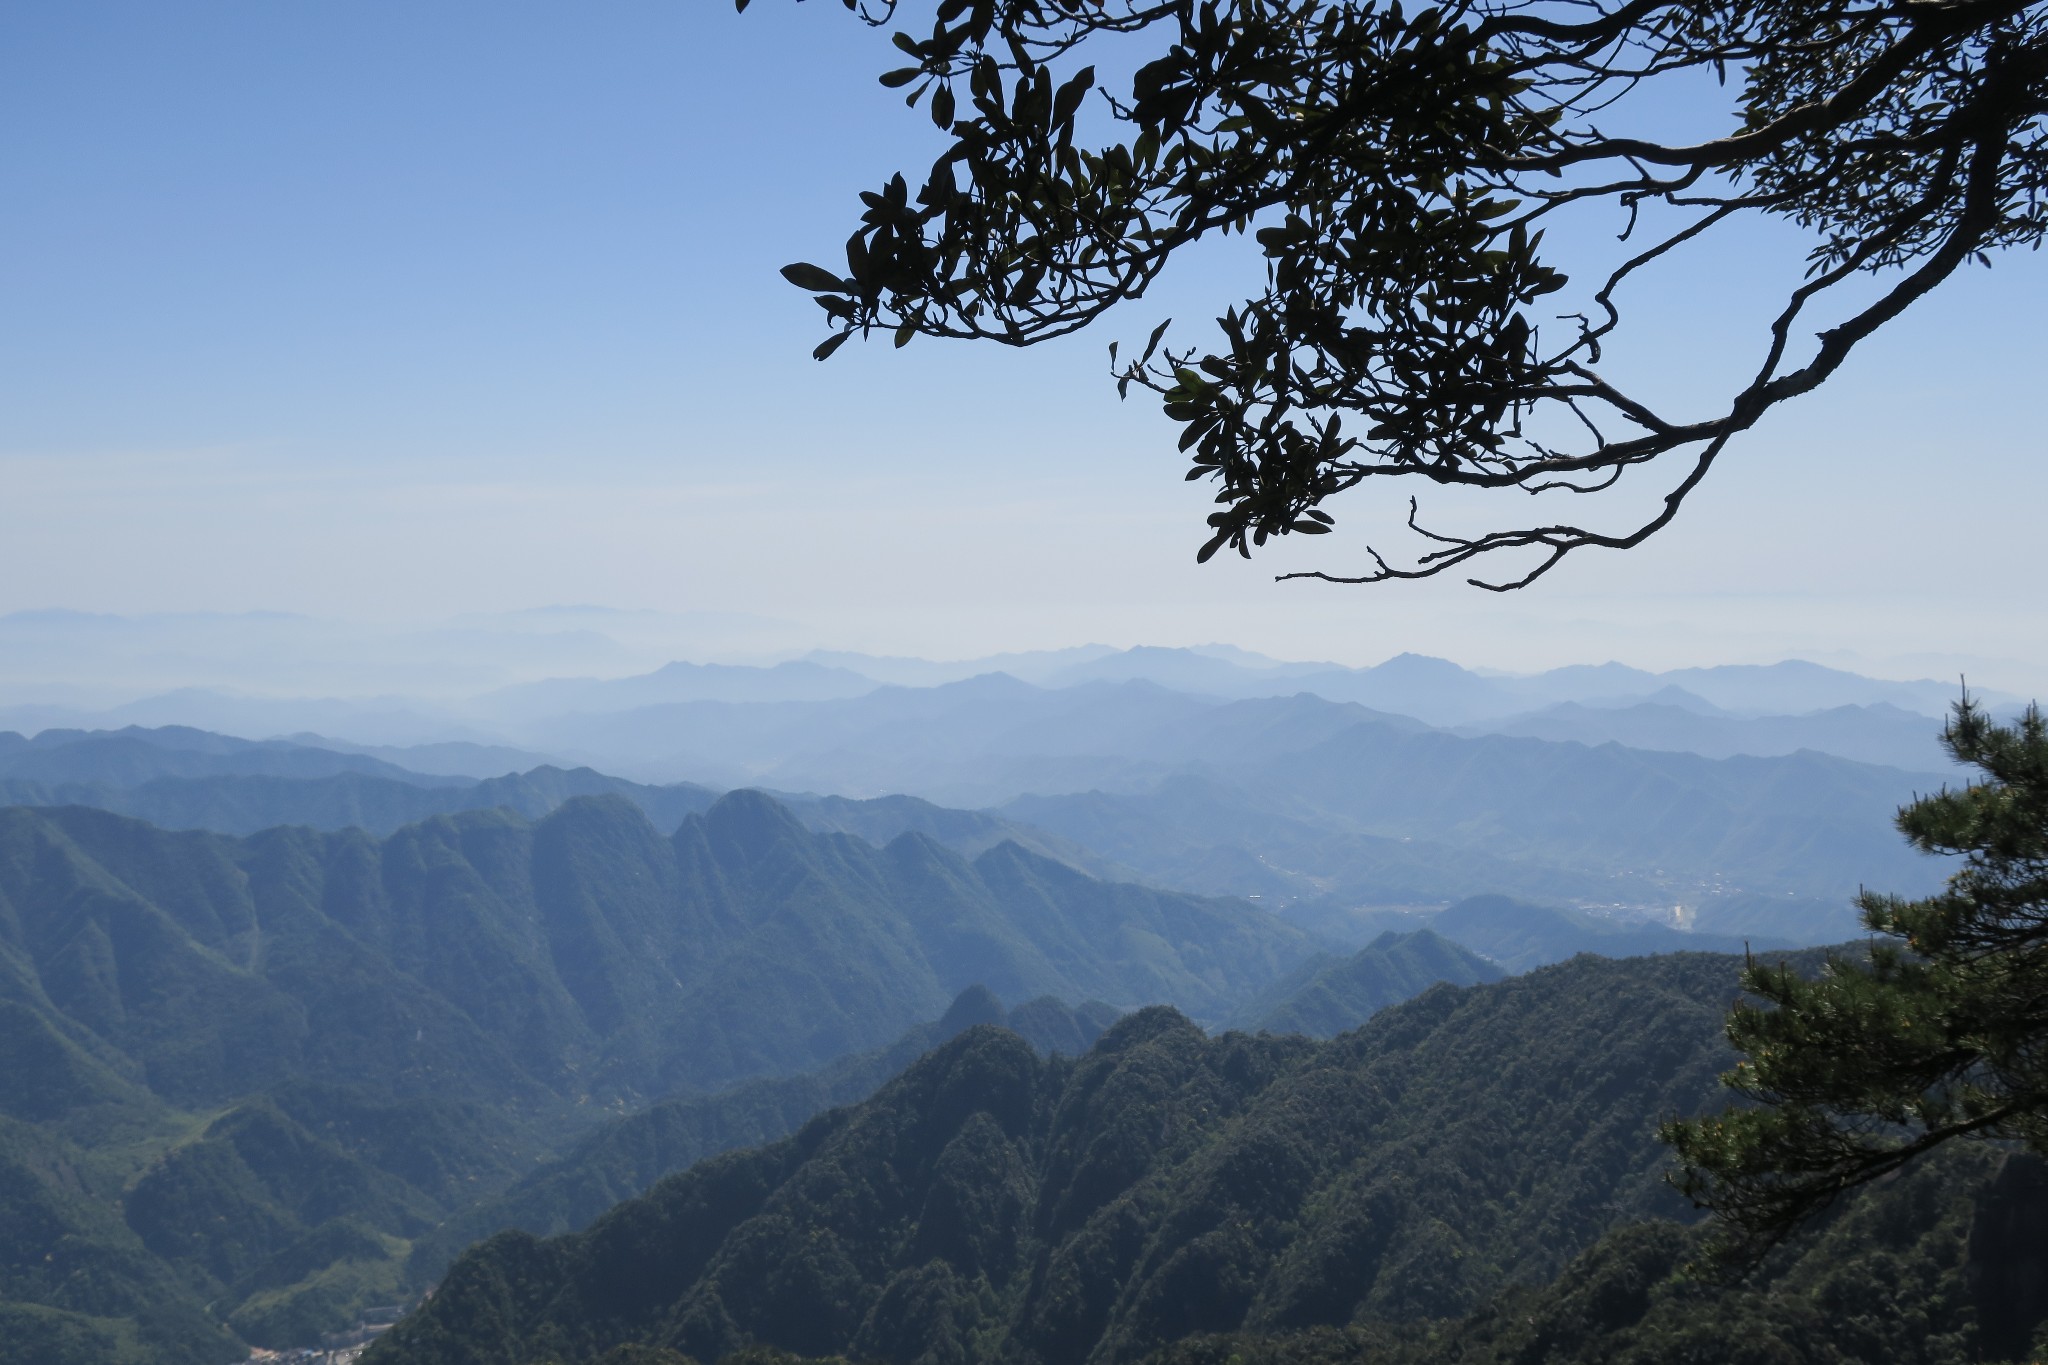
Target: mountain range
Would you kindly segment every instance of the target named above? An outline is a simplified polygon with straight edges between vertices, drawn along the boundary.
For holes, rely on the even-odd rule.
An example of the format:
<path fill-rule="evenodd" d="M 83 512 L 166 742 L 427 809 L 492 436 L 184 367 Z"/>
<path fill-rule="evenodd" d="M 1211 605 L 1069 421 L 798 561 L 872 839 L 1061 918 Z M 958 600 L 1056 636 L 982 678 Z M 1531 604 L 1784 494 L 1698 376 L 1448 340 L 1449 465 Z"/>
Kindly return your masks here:
<path fill-rule="evenodd" d="M 1740 959 L 1694 953 L 1613 963 L 1587 957 L 1488 986 L 1436 988 L 1327 1043 L 1269 1035 L 1209 1037 L 1168 1008 L 1123 1018 L 1080 1059 L 1042 1058 L 1014 1034 L 980 1026 L 941 1046 L 861 1104 L 820 1115 L 788 1139 L 703 1162 L 610 1211 L 584 1232 L 545 1240 L 510 1231 L 474 1247 L 452 1267 L 435 1295 L 370 1349 L 365 1365 L 861 1359 L 888 1365 L 1279 1361 L 1909 1360 L 1943 1364 L 2011 1357 L 2048 1315 L 2026 1224 L 2048 1212 L 2048 1174 L 2037 1159 L 1954 1152 L 1842 1204 L 1832 1223 L 1794 1242 L 1756 1282 L 1730 1286 L 1686 1274 L 1690 1212 L 1663 1181 L 1656 1119 L 1719 1104 L 1720 1020 Z"/>
<path fill-rule="evenodd" d="M 1315 937 L 1251 906 L 1099 881 L 1005 841 L 970 861 L 915 833 L 878 847 L 850 835 L 812 832 L 766 795 L 726 794 L 665 837 L 619 796 L 575 798 L 534 823 L 501 809 L 439 816 L 386 837 L 279 827 L 248 838 L 166 830 L 90 808 L 0 809 L 0 1223 L 0 1300 L 66 1338 L 145 1360 L 227 1360 L 239 1350 L 218 1323 L 259 1344 L 292 1345 L 398 1293 L 414 1242 L 578 1136 L 656 1100 L 808 1071 L 899 1041 L 970 986 L 991 985 L 1015 999 L 1171 1000 L 1213 1017 L 1319 950 Z M 1043 1003 L 1001 1017 L 1043 1017 L 1048 1042 L 1081 1048 L 1095 1028 Z M 904 1059 L 900 1050 L 835 1083 L 859 1088 Z M 743 1141 L 770 1134 L 737 1121 L 695 1130 Z M 801 1092 L 824 1101 L 846 1092 L 828 1078 Z"/>
<path fill-rule="evenodd" d="M 1796 660 L 1651 672 L 1613 663 L 1514 676 L 1469 670 L 1445 660 L 1404 653 L 1369 668 L 1285 662 L 1225 645 L 1188 648 L 1087 646 L 946 663 L 826 651 L 772 665 L 673 662 L 647 673 L 602 677 L 555 677 L 467 695 L 371 695 L 358 698 L 240 693 L 190 686 L 100 708 L 21 701 L 0 706 L 0 726 L 24 730 L 180 725 L 251 735 L 321 734 L 364 747 L 445 748 L 451 771 L 472 777 L 569 758 L 639 777 L 645 748 L 582 752 L 563 743 L 594 732 L 589 717 L 697 702 L 816 705 L 855 699 L 886 688 L 921 692 L 997 673 L 1049 691 L 1138 682 L 1212 702 L 1309 694 L 1447 726 L 1495 730 L 1525 725 L 1527 716 L 1563 705 L 1616 710 L 1643 704 L 1791 721 L 1831 710 L 1845 713 L 1817 724 L 1709 731 L 1699 742 L 1757 755 L 1783 752 L 1786 744 L 1898 764 L 1902 754 L 1869 746 L 1901 742 L 1890 709 L 1939 719 L 1959 693 L 1958 683 L 1875 679 Z M 1630 725 L 1655 747 L 1686 747 L 1691 732 L 1673 718 L 1637 717 Z M 487 771 L 463 757 L 459 746 L 517 748 L 527 757 Z M 2015 708 L 2021 698 L 1979 691 L 1981 699 L 2001 711 Z M 725 782 L 727 775 L 698 772 L 666 775 Z M 1941 761 L 1931 748 L 1902 767 Z M 107 690 L 104 680 L 96 689 L 66 688 L 67 697 Z M 617 666 L 603 653 L 590 653 L 593 664 Z"/>
<path fill-rule="evenodd" d="M 822 780 L 786 800 L 813 828 L 849 830 L 879 843 L 914 829 L 973 856 L 1005 838 L 1093 874 L 1193 892 L 1254 897 L 1271 909 L 1306 902 L 1437 905 L 1488 892 L 1669 915 L 1730 895 L 1788 895 L 1841 904 L 1863 883 L 1922 891 L 1938 877 L 1937 864 L 1909 853 L 1889 829 L 1893 811 L 1943 779 L 1803 751 L 1771 758 L 1724 758 L 1493 735 L 1460 735 L 1310 695 L 1213 704 L 1138 682 L 1049 691 L 995 677 L 927 690 L 884 688 L 850 701 L 810 704 L 678 703 L 701 747 L 802 744 L 815 758 L 768 765 L 780 781 Z M 256 744 L 187 730 L 131 730 L 0 739 L 0 800 L 36 805 L 87 804 L 170 826 L 250 835 L 278 822 L 385 834 L 433 814 L 503 807 L 537 819 L 575 795 L 616 794 L 637 805 L 664 831 L 711 803 L 716 789 L 695 783 L 648 783 L 553 765 L 481 780 L 409 771 L 382 757 L 322 749 L 305 740 Z M 818 796 L 850 772 L 871 772 L 886 789 L 1004 799 L 978 811 L 927 798 Z M 660 732 L 641 710 L 600 720 Z"/>
<path fill-rule="evenodd" d="M 1404 933 L 1390 929 L 1349 957 L 1321 955 L 1306 962 L 1241 1005 L 1228 1022 L 1233 1027 L 1264 1033 L 1294 1033 L 1326 1039 L 1358 1026 L 1383 1009 L 1416 996 L 1435 984 L 1468 985 L 1500 980 L 1506 974 L 1495 961 L 1443 937 L 1427 926 Z"/>
<path fill-rule="evenodd" d="M 1170 1010 L 1150 1009 L 1118 1022 L 1083 1059 L 1043 1061 L 1017 1038 L 975 1028 L 928 1056 L 863 1104 L 822 1116 L 785 1141 L 700 1164 L 613 1210 L 584 1233 L 545 1241 L 507 1232 L 471 1250 L 449 1271 L 437 1295 L 370 1351 L 370 1365 L 596 1360 L 626 1342 L 713 1361 L 749 1347 L 878 1361 L 1134 1362 L 1201 1332 L 1274 1332 L 1463 1317 L 1509 1287 L 1550 1282 L 1608 1234 L 1647 1218 L 1683 1219 L 1685 1207 L 1662 1182 L 1655 1118 L 1717 1103 L 1715 1073 L 1727 1061 L 1718 1026 L 1736 959 L 1688 955 L 1614 963 L 1589 958 L 1467 991 L 1442 986 L 1329 1043 L 1236 1034 L 1210 1039 Z"/>
<path fill-rule="evenodd" d="M 1505 679 L 1410 655 L 1364 671 L 1235 651 L 1083 648 L 951 665 L 840 654 L 756 668 L 678 663 L 639 677 L 531 682 L 458 701 L 264 701 L 189 692 L 128 708 L 126 719 L 262 718 L 249 738 L 186 725 L 0 731 L 0 1365 L 224 1365 L 251 1344 L 292 1347 L 442 1285 L 373 1355 L 396 1361 L 551 1359 L 654 1365 L 775 1351 L 915 1365 L 1189 1365 L 1684 1358 L 1725 1319 L 1794 1354 L 1832 1337 L 1785 1303 L 1849 1291 L 1857 1274 L 1904 1285 L 1941 1365 L 2033 1332 L 2024 1249 L 1999 1224 L 2035 1207 L 2029 1168 L 1995 1154 L 1942 1161 L 1855 1204 L 1770 1272 L 1787 1291 L 1720 1299 L 1685 1287 L 1686 1213 L 1659 1184 L 1654 1119 L 1714 1104 L 1736 956 L 1859 938 L 1852 888 L 1924 891 L 1945 871 L 1891 831 L 1895 807 L 1945 779 L 1931 748 L 1946 690 L 1794 665 L 1650 675 L 1613 665 Z M 1868 1358 L 1897 1358 L 1908 1333 L 1871 1327 Z"/>

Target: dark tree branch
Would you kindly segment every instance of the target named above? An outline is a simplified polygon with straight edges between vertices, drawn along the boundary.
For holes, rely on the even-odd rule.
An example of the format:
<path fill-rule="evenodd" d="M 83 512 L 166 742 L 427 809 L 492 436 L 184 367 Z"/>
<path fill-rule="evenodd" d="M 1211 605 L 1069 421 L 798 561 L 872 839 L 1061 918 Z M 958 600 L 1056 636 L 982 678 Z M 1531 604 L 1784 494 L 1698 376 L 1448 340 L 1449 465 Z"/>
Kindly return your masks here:
<path fill-rule="evenodd" d="M 1731 439 L 1836 373 L 1855 348 L 1970 261 L 2048 233 L 2048 0 L 1624 0 L 1451 0 L 1402 12 L 1370 0 L 938 0 L 929 37 L 899 32 L 895 44 L 914 63 L 883 78 L 925 106 L 953 143 L 916 189 L 900 176 L 869 195 L 844 268 L 790 267 L 790 279 L 815 293 L 834 329 L 821 358 L 854 333 L 982 339 L 1019 347 L 1070 334 L 1145 292 L 1178 251 L 1216 233 L 1255 232 L 1266 261 L 1265 288 L 1219 318 L 1223 344 L 1208 354 L 1176 346 L 1112 365 L 1120 390 L 1150 389 L 1181 428 L 1191 478 L 1215 480 L 1218 506 L 1199 557 L 1331 529 L 1327 500 L 1375 479 L 1419 478 L 1436 485 L 1592 495 L 1662 458 L 1682 467 L 1657 516 L 1626 532 L 1552 523 L 1463 538 L 1426 533 L 1412 504 L 1409 524 L 1430 548 L 1401 566 L 1372 550 L 1370 573 L 1286 575 L 1358 583 L 1433 576 L 1499 553 L 1536 553 L 1536 567 L 1478 587 L 1524 587 L 1580 548 L 1629 548 L 1668 524 Z M 1758 371 L 1714 416 L 1682 421 L 1620 390 L 1597 370 L 1622 323 L 1621 290 L 1743 214 L 1784 217 L 1815 234 L 1811 273 L 1770 322 Z M 1569 281 L 1543 261 L 1541 226 L 1563 208 L 1614 204 L 1629 240 L 1647 208 L 1692 218 L 1610 268 L 1548 351 L 1531 311 Z M 1688 146 L 1606 131 L 1593 118 L 1626 115 L 1630 93 L 1691 70 L 1735 78 L 1734 129 Z M 1093 69 L 1053 70 L 1096 36 L 1160 36 L 1126 91 L 1097 91 Z M 1876 300 L 1823 328 L 1801 358 L 1794 329 L 1841 285 L 1872 275 L 1885 281 Z M 1091 98 L 1124 140 L 1085 147 L 1079 118 Z M 892 0 L 860 12 L 872 23 L 896 18 Z"/>

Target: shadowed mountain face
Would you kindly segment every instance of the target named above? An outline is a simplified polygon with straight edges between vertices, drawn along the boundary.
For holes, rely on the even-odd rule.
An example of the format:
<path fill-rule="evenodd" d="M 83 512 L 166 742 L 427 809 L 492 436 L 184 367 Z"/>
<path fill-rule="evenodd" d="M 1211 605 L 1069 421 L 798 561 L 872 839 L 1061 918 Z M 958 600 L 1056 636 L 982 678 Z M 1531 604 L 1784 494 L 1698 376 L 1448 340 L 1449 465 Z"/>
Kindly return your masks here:
<path fill-rule="evenodd" d="M 2012 1238 L 2017 1228 L 2038 1228 L 2048 1217 L 2048 1171 L 2038 1157 L 1967 1147 L 1936 1152 L 1895 1179 L 1858 1191 L 1743 1280 L 1703 1277 L 1689 1269 L 1705 1252 L 1703 1232 L 1666 1222 L 1632 1224 L 1610 1233 L 1549 1284 L 1515 1286 L 1463 1320 L 1417 1325 L 1371 1322 L 1282 1333 L 1237 1332 L 1186 1338 L 1146 1358 L 1149 1365 L 1664 1365 L 1672 1363 L 1882 1362 L 1886 1365 L 1962 1365 L 2039 1360 L 2048 1289 L 2038 1237 Z"/>
<path fill-rule="evenodd" d="M 1681 1208 L 1659 1179 L 1666 1157 L 1653 1132 L 1657 1117 L 1716 1103 L 1723 1010 L 1740 961 L 1723 956 L 1683 955 L 1618 963 L 1586 958 L 1493 986 L 1435 989 L 1332 1042 L 1232 1034 L 1211 1040 L 1171 1010 L 1149 1009 L 1120 1022 L 1079 1062 L 1043 1061 L 1011 1035 L 974 1029 L 929 1056 L 862 1105 L 819 1118 L 786 1142 L 705 1162 L 613 1211 L 584 1234 L 545 1242 L 509 1233 L 472 1250 L 452 1269 L 434 1298 L 370 1354 L 374 1365 L 593 1360 L 621 1340 L 661 1344 L 707 1361 L 751 1343 L 879 1361 L 1125 1362 L 1192 1332 L 1459 1315 L 1508 1282 L 1547 1280 L 1613 1224 Z"/>

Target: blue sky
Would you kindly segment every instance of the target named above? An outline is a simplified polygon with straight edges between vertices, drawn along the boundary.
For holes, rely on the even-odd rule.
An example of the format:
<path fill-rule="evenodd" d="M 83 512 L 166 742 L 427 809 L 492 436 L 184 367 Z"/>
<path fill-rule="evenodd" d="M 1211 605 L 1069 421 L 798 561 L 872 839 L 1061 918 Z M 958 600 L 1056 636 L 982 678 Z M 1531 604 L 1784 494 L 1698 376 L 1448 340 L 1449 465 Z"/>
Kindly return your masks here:
<path fill-rule="evenodd" d="M 1149 404 L 1116 402 L 1102 349 L 1168 315 L 1204 319 L 1254 282 L 1234 247 L 1203 253 L 1105 331 L 1029 353 L 940 345 L 850 347 L 814 365 L 815 309 L 775 274 L 788 260 L 833 258 L 861 187 L 929 159 L 929 129 L 872 81 L 891 54 L 834 3 L 761 0 L 742 18 L 727 3 L 133 3 L 33 0 L 0 10 L 0 614 L 49 607 L 125 613 L 287 611 L 359 621 L 423 622 L 565 602 L 774 619 L 795 643 L 950 656 L 1078 642 L 1233 642 L 1283 655 L 1367 663 L 1410 648 L 1507 669 L 1613 657 L 1648 667 L 1803 656 L 1889 674 L 1971 672 L 2020 691 L 2048 672 L 2038 525 L 2048 483 L 2036 406 L 2048 266 L 2030 254 L 1959 280 L 1860 355 L 1836 383 L 1751 436 L 1666 535 L 1630 555 L 1585 556 L 1535 590 L 1501 599 L 1448 583 L 1363 591 L 1271 583 L 1280 568 L 1362 564 L 1362 530 L 1246 564 L 1192 564 L 1205 497 L 1182 483 L 1171 428 Z M 1734 243 L 1655 288 L 1637 372 L 1682 398 L 1753 356 L 1742 321 L 1786 258 L 1760 237 Z"/>

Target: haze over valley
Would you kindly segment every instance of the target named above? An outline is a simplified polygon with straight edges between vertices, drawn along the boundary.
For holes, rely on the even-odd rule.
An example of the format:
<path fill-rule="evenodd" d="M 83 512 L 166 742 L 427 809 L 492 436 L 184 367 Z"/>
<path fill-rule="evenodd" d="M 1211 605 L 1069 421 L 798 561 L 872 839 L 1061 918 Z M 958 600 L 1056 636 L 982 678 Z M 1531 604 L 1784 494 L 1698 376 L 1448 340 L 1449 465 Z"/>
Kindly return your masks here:
<path fill-rule="evenodd" d="M 1163 1004 L 1206 1028 L 1334 1037 L 1440 984 L 1479 989 L 1576 958 L 1789 950 L 1856 937 L 1855 888 L 1931 889 L 1944 869 L 1896 839 L 1890 813 L 1952 777 L 1937 746 L 1947 684 L 1875 679 L 1800 662 L 1655 673 L 1609 665 L 1500 676 L 1408 654 L 1365 669 L 1277 661 L 1231 648 L 1089 647 L 950 663 L 835 653 L 753 664 L 675 662 L 635 675 L 534 680 L 462 697 L 298 698 L 188 689 L 68 711 L 20 702 L 1 713 L 0 902 L 5 907 L 11 1168 L 66 1258 L 12 1288 L 14 1322 L 54 1358 L 225 1360 L 234 1338 L 268 1349 L 304 1345 L 422 1292 L 468 1244 L 506 1227 L 562 1235 L 715 1152 L 786 1136 L 829 1107 L 863 1099 L 937 1044 L 978 1024 L 1005 1025 L 1042 1050 L 1079 1054 L 1120 1017 Z"/>
<path fill-rule="evenodd" d="M 2040 1365 L 2048 1348 L 2048 643 L 2039 378 L 2047 366 L 2048 102 L 2048 0 L 1568 0 L 1094 0 L 376 4 L 0 4 L 0 1365 Z"/>

